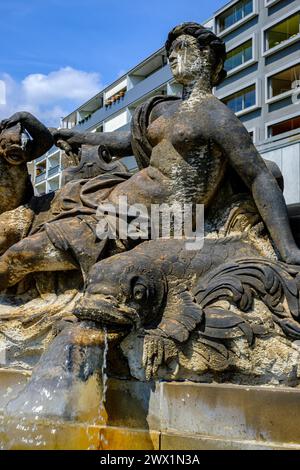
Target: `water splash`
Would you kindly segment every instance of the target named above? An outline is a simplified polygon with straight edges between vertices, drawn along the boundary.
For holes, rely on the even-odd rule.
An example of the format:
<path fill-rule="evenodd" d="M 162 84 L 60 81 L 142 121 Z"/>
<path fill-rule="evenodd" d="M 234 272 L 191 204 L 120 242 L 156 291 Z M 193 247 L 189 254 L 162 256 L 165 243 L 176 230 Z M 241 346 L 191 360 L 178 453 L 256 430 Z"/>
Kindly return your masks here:
<path fill-rule="evenodd" d="M 107 368 L 108 345 L 108 335 L 107 330 L 104 326 L 104 341 L 103 360 L 101 372 L 102 378 L 102 384 L 103 388 L 102 395 L 102 402 L 104 406 L 106 400 L 107 386 L 108 377 L 106 372 Z"/>
<path fill-rule="evenodd" d="M 108 378 L 107 371 L 107 367 L 108 345 L 108 335 L 107 330 L 104 326 L 104 342 L 103 359 L 101 372 L 102 378 L 102 397 L 100 409 L 105 410 L 105 406 L 107 391 Z M 105 438 L 105 436 L 101 430 L 100 435 L 100 443 L 105 445 L 106 446 L 107 446 L 108 442 Z"/>
<path fill-rule="evenodd" d="M 99 429 L 103 428 L 107 422 L 105 406 L 108 380 L 107 371 L 107 359 L 109 343 L 109 337 L 107 331 L 97 332 L 99 342 L 96 347 L 95 342 L 82 346 L 82 334 L 89 341 L 88 330 L 85 325 L 76 326 L 76 332 L 72 327 L 66 328 L 54 340 L 21 393 L 13 396 L 9 387 L 3 390 L 6 404 L 0 417 L 0 449 L 25 448 L 55 448 L 63 442 L 66 446 L 62 431 L 65 426 L 76 428 L 71 416 L 78 416 L 78 429 L 84 425 L 86 432 L 86 437 L 77 436 L 79 445 L 84 444 L 84 448 L 89 449 L 105 447 L 107 443 L 103 434 L 99 437 Z M 64 421 L 67 415 L 71 421 Z"/>
<path fill-rule="evenodd" d="M 104 345 L 102 359 L 101 373 L 102 391 L 101 397 L 99 405 L 99 410 L 98 415 L 95 419 L 93 425 L 102 427 L 106 425 L 106 410 L 105 405 L 107 393 L 108 384 L 107 365 L 108 350 L 109 348 L 107 328 L 106 330 L 105 326 L 103 330 L 104 336 Z M 100 431 L 99 439 L 100 441 L 100 450 L 103 446 L 107 446 L 108 442 L 105 437 L 104 431 Z M 91 444 L 88 448 L 88 450 L 96 450 L 95 444 Z M 89 435 L 89 440 L 91 443 L 92 437 Z"/>

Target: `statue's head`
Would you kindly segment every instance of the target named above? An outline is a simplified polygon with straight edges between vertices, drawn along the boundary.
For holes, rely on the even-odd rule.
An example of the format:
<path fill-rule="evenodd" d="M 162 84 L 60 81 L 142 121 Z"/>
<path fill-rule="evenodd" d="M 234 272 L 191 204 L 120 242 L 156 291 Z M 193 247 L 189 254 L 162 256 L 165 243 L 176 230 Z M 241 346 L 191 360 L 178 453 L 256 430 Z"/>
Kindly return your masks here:
<path fill-rule="evenodd" d="M 22 131 L 21 124 L 16 124 L 15 126 L 7 128 L 2 129 L 0 133 L 0 157 L 12 165 L 18 165 L 22 164 L 27 161 L 27 153 L 25 149 L 26 145 L 26 138 Z"/>
<path fill-rule="evenodd" d="M 170 31 L 165 46 L 173 75 L 177 82 L 185 86 L 193 83 L 202 77 L 210 81 L 211 86 L 217 86 L 226 76 L 226 72 L 224 69 L 224 64 L 226 57 L 226 49 L 224 41 L 218 37 L 210 30 L 197 23 L 188 22 L 177 26 Z"/>

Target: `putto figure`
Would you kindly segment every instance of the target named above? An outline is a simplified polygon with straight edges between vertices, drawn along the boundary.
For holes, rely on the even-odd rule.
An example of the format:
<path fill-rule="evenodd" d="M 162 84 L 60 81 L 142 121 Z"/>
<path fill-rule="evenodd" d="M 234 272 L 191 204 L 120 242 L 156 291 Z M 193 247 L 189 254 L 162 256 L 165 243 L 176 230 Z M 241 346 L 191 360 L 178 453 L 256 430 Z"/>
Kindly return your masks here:
<path fill-rule="evenodd" d="M 27 169 L 27 163 L 41 156 L 50 149 L 53 144 L 53 140 L 50 132 L 42 123 L 31 114 L 27 112 L 15 113 L 15 114 L 9 118 L 0 122 L 0 213 L 17 208 L 19 206 L 29 201 L 33 194 L 32 187 Z"/>

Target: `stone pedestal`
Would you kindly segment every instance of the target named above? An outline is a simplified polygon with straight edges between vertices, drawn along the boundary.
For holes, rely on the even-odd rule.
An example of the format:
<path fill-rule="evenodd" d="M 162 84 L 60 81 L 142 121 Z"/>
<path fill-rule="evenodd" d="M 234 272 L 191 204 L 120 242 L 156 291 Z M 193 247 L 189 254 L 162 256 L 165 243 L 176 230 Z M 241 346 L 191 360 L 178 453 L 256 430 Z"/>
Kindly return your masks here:
<path fill-rule="evenodd" d="M 106 412 L 106 423 L 99 422 L 99 415 L 92 416 L 85 412 L 75 421 L 50 416 L 36 420 L 34 414 L 21 420 L 13 416 L 2 416 L 0 423 L 0 442 L 2 448 L 19 449 L 82 449 L 129 450 L 134 449 L 151 450 L 258 449 L 273 449 L 300 450 L 300 389 L 273 387 L 250 387 L 220 384 L 168 383 L 147 383 L 110 379 L 108 383 L 105 406 Z M 16 371 L 1 373 L 3 393 L 6 386 L 13 398 L 25 384 L 26 376 Z"/>

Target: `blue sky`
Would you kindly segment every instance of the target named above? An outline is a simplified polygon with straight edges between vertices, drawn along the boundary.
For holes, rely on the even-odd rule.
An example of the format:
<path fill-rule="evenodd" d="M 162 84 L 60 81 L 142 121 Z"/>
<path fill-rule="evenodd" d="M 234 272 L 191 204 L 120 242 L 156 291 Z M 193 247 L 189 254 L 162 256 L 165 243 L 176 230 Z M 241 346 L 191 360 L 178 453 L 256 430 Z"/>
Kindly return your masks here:
<path fill-rule="evenodd" d="M 50 125 L 54 125 L 60 116 L 67 113 L 94 94 L 98 89 L 116 79 L 121 74 L 135 65 L 162 45 L 169 30 L 175 25 L 184 21 L 203 21 L 224 4 L 226 0 L 212 0 L 208 2 L 199 0 L 152 0 L 148 1 L 122 0 L 0 0 L 0 38 L 1 42 L 0 69 L 0 77 L 6 84 L 6 106 L 0 105 L 0 119 L 22 107 L 36 113 Z"/>

